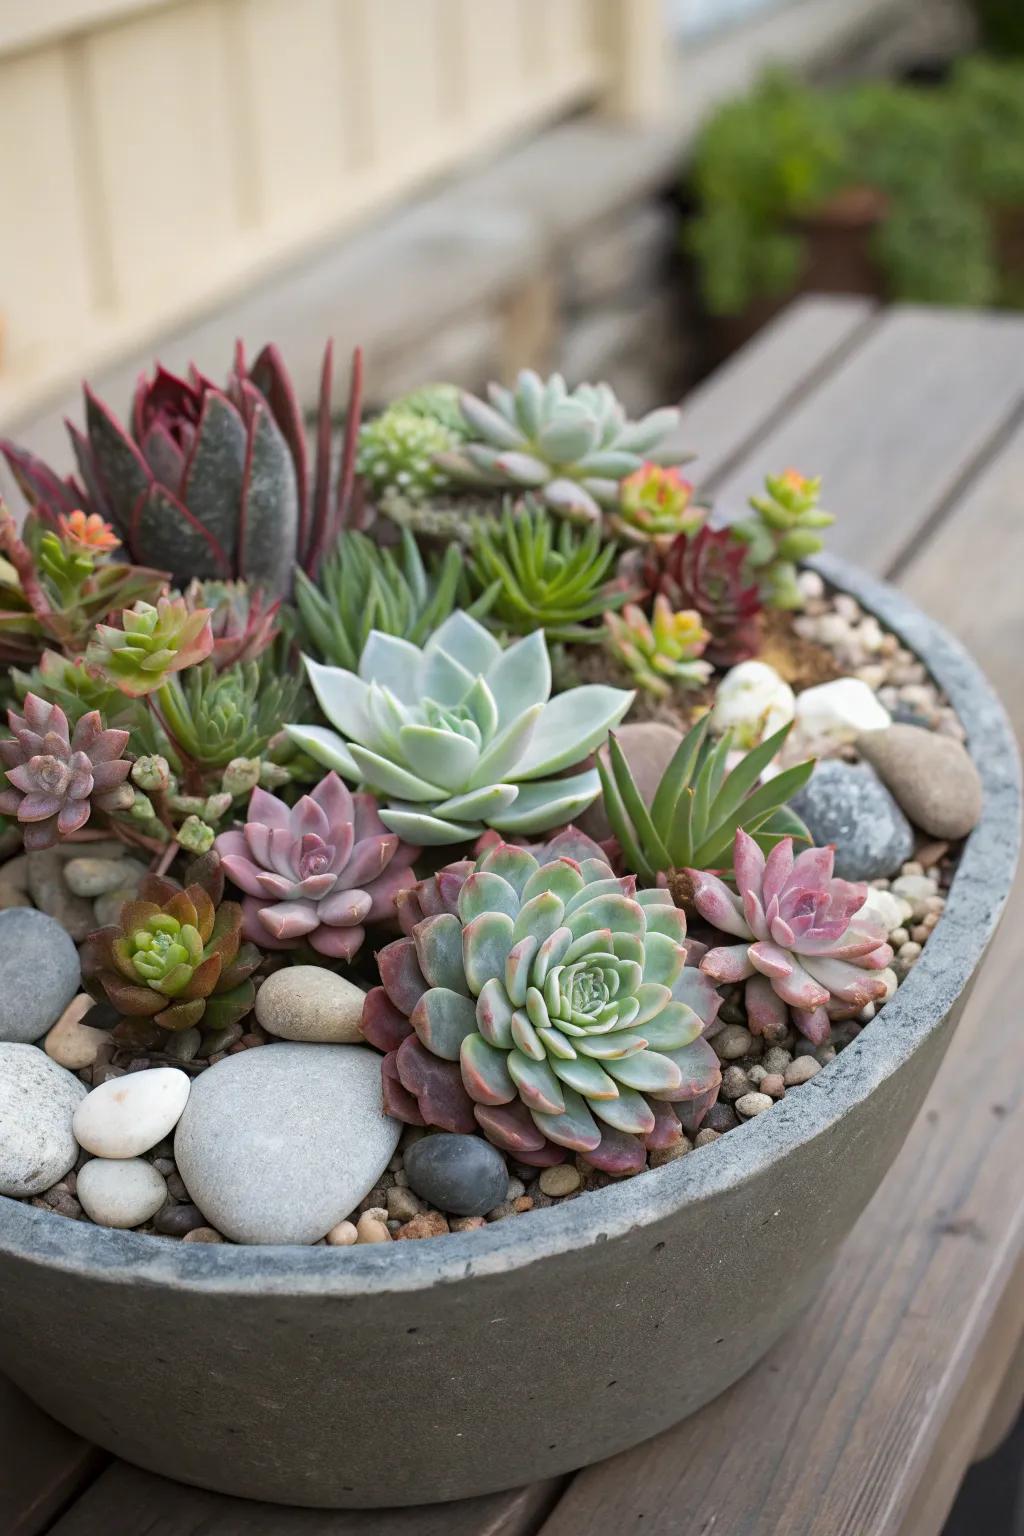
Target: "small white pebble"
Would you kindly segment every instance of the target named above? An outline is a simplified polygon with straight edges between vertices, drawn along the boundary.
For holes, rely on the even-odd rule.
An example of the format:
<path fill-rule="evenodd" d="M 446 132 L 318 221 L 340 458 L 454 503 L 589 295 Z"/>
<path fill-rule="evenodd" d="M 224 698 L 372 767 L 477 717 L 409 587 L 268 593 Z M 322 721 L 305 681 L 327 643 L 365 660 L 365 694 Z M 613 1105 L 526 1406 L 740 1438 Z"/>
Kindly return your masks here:
<path fill-rule="evenodd" d="M 773 1105 L 773 1100 L 768 1094 L 760 1092 L 751 1092 L 744 1095 L 735 1102 L 735 1110 L 744 1118 L 753 1118 L 770 1109 Z"/>
<path fill-rule="evenodd" d="M 391 1241 L 391 1235 L 387 1223 L 387 1212 L 381 1208 L 372 1208 L 361 1214 L 356 1224 L 358 1243 L 375 1243 Z"/>
<path fill-rule="evenodd" d="M 924 876 L 924 871 L 923 866 L 917 861 L 911 860 L 903 864 L 901 868 L 901 875 L 906 876 Z"/>
<path fill-rule="evenodd" d="M 514 1177 L 510 1177 L 505 1197 L 506 1201 L 513 1201 L 521 1197 L 525 1192 L 525 1185 L 523 1181 Z"/>
<path fill-rule="evenodd" d="M 818 572 L 811 570 L 802 570 L 798 576 L 797 583 L 800 591 L 805 599 L 818 599 L 824 596 L 825 588 L 823 579 Z"/>
<path fill-rule="evenodd" d="M 901 945 L 897 953 L 897 959 L 905 962 L 914 961 L 919 957 L 922 952 L 922 945 L 914 941 L 910 941 Z"/>
<path fill-rule="evenodd" d="M 550 1197 L 560 1197 L 574 1192 L 580 1187 L 581 1181 L 580 1173 L 572 1164 L 564 1163 L 545 1168 L 540 1172 L 539 1185 L 542 1193 Z"/>
<path fill-rule="evenodd" d="M 797 1057 L 786 1066 L 783 1073 L 783 1080 L 786 1087 L 801 1086 L 820 1071 L 820 1062 L 811 1055 L 802 1055 Z"/>
<path fill-rule="evenodd" d="M 910 935 L 906 927 L 902 926 L 895 929 L 889 934 L 889 943 L 897 950 L 900 946 L 909 941 Z"/>
<path fill-rule="evenodd" d="M 350 1221 L 345 1220 L 338 1223 L 327 1232 L 326 1239 L 327 1244 L 333 1246 L 347 1246 L 355 1244 L 359 1239 L 358 1227 Z"/>

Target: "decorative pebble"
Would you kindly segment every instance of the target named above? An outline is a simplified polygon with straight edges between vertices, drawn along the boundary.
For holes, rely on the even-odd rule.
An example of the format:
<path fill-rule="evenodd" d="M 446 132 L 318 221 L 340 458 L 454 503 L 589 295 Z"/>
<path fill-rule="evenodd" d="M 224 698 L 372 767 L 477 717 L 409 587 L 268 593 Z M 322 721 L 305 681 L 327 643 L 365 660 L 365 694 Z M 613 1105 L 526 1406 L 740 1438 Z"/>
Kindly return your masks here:
<path fill-rule="evenodd" d="M 720 1090 L 721 1097 L 728 1101 L 735 1101 L 751 1090 L 751 1081 L 746 1071 L 738 1066 L 730 1066 L 723 1072 Z"/>
<path fill-rule="evenodd" d="M 395 1234 L 396 1240 L 415 1240 L 438 1236 L 448 1233 L 450 1229 L 445 1216 L 438 1211 L 426 1211 L 416 1216 L 401 1226 Z"/>
<path fill-rule="evenodd" d="M 400 1222 L 407 1222 L 424 1210 L 424 1202 L 409 1189 L 397 1183 L 386 1191 L 385 1201 L 389 1219 L 394 1219 Z"/>
<path fill-rule="evenodd" d="M 355 1224 L 347 1219 L 338 1223 L 326 1233 L 326 1243 L 331 1246 L 352 1246 L 358 1241 L 358 1230 Z"/>
<path fill-rule="evenodd" d="M 78 990 L 81 976 L 78 954 L 73 940 L 56 919 L 31 908 L 12 908 L 0 913 L 0 1042 L 34 1043 L 57 1021 Z"/>
<path fill-rule="evenodd" d="M 158 1210 L 154 1219 L 154 1225 L 157 1231 L 164 1235 L 182 1237 L 189 1231 L 205 1226 L 205 1220 L 202 1214 L 194 1204 L 187 1201 L 183 1203 L 168 1202 L 162 1209 Z"/>
<path fill-rule="evenodd" d="M 127 858 L 111 860 L 85 856 L 69 859 L 64 863 L 64 879 L 71 892 L 78 897 L 95 898 L 120 889 L 131 890 L 136 889 L 146 871 L 144 867 L 136 861 Z"/>
<path fill-rule="evenodd" d="M 92 903 L 71 893 L 64 881 L 64 855 L 58 847 L 28 853 L 28 890 L 36 907 L 56 921 L 76 943 L 81 942 L 96 926 Z"/>
<path fill-rule="evenodd" d="M 703 1129 L 698 1132 L 695 1138 L 694 1144 L 695 1150 L 710 1145 L 719 1139 L 721 1133 L 714 1130 L 708 1127 Z"/>
<path fill-rule="evenodd" d="M 783 1072 L 783 1081 L 786 1088 L 801 1085 L 808 1081 L 820 1071 L 821 1067 L 819 1061 L 812 1056 L 805 1055 L 797 1057 L 786 1066 Z"/>
<path fill-rule="evenodd" d="M 146 1222 L 161 1208 L 166 1198 L 166 1185 L 163 1177 L 147 1160 L 137 1157 L 126 1159 L 96 1158 L 84 1164 L 77 1173 L 77 1197 L 89 1218 L 98 1225 L 117 1228 L 134 1228 Z"/>
<path fill-rule="evenodd" d="M 257 1020 L 269 1033 L 282 1039 L 321 1043 L 362 1043 L 359 1026 L 365 997 L 364 991 L 352 982 L 321 966 L 297 965 L 282 968 L 264 981 L 257 995 L 255 1010 Z"/>
<path fill-rule="evenodd" d="M 912 916 L 911 904 L 891 890 L 881 890 L 869 886 L 867 898 L 856 916 L 865 916 L 880 924 L 888 935 L 896 930 Z"/>
<path fill-rule="evenodd" d="M 910 918 L 921 920 L 931 909 L 928 904 L 937 897 L 937 889 L 934 883 L 921 873 L 903 873 L 892 882 L 891 892 L 908 904 Z"/>
<path fill-rule="evenodd" d="M 797 696 L 795 709 L 796 733 L 803 737 L 829 741 L 836 744 L 854 741 L 861 732 L 883 730 L 890 725 L 891 717 L 869 686 L 858 677 L 844 677 L 806 689 Z"/>
<path fill-rule="evenodd" d="M 82 1021 L 94 1005 L 92 998 L 85 994 L 78 994 L 68 1005 L 57 1022 L 46 1035 L 44 1045 L 45 1052 L 59 1064 L 75 1072 L 93 1065 L 102 1051 L 113 1046 L 109 1032 L 91 1027 Z"/>
<path fill-rule="evenodd" d="M 75 1112 L 74 1130 L 79 1143 L 88 1151 L 101 1158 L 131 1159 L 148 1150 L 167 1135 L 178 1122 L 189 1096 L 191 1079 L 178 1068 L 148 1068 L 108 1080 L 88 1093 Z"/>
<path fill-rule="evenodd" d="M 954 840 L 966 836 L 978 822 L 982 807 L 982 789 L 979 774 L 967 750 L 955 739 L 907 724 L 895 724 L 888 730 L 858 736 L 857 749 L 871 763 L 912 822 L 932 837 Z"/>
<path fill-rule="evenodd" d="M 165 1047 L 166 1054 L 179 1061 L 186 1062 L 193 1060 L 197 1055 L 203 1042 L 203 1038 L 200 1031 L 193 1027 L 188 1029 L 172 1033 L 169 1038 Z"/>
<path fill-rule="evenodd" d="M 753 1118 L 772 1108 L 773 1100 L 766 1092 L 749 1092 L 736 1101 L 735 1107 L 738 1113 L 746 1119 Z"/>
<path fill-rule="evenodd" d="M 646 804 L 650 805 L 665 770 L 682 740 L 681 732 L 662 722 L 654 721 L 628 722 L 619 727 L 616 734 L 619 745 L 631 770 L 638 789 Z M 580 829 L 593 839 L 603 841 L 612 835 L 601 796 L 579 818 Z M 606 757 L 607 747 L 601 753 Z"/>
<path fill-rule="evenodd" d="M 792 799 L 789 807 L 804 820 L 816 845 L 832 844 L 835 849 L 835 876 L 850 881 L 861 881 L 892 874 L 910 855 L 914 842 L 912 828 L 890 793 L 869 766 L 855 766 L 832 758 L 819 762 L 807 784 Z"/>
<path fill-rule="evenodd" d="M 765 663 L 751 660 L 743 662 L 731 668 L 719 682 L 711 715 L 711 728 L 717 735 L 732 730 L 734 745 L 747 751 L 794 719 L 795 706 L 794 692 L 776 670 Z"/>
<path fill-rule="evenodd" d="M 314 1243 L 352 1211 L 378 1180 L 397 1147 L 401 1125 L 383 1112 L 379 1055 L 365 1048 L 319 1044 L 282 1043 L 229 1056 L 195 1079 L 175 1136 L 175 1161 L 190 1194 L 211 1225 L 233 1241 L 245 1243 Z"/>
<path fill-rule="evenodd" d="M 753 1036 L 743 1025 L 727 1025 L 718 1032 L 709 1043 L 721 1060 L 737 1060 L 748 1054 L 753 1042 Z"/>
<path fill-rule="evenodd" d="M 74 1110 L 88 1092 L 75 1076 L 30 1043 L 1 1042 L 0 1053 L 0 1195 L 19 1197 L 38 1195 L 64 1177 L 74 1165 L 80 1151 L 72 1129 Z"/>
<path fill-rule="evenodd" d="M 775 1100 L 784 1096 L 785 1090 L 784 1077 L 780 1074 L 765 1074 L 760 1083 L 760 1091 Z"/>
<path fill-rule="evenodd" d="M 581 1175 L 572 1163 L 563 1163 L 544 1168 L 539 1175 L 539 1187 L 545 1195 L 556 1198 L 568 1195 L 579 1189 L 581 1184 Z"/>
<path fill-rule="evenodd" d="M 200 1226 L 184 1234 L 182 1241 L 185 1242 L 210 1244 L 221 1243 L 225 1241 L 224 1237 L 212 1227 L 206 1226 Z"/>
<path fill-rule="evenodd" d="M 387 1225 L 387 1212 L 378 1208 L 372 1208 L 361 1214 L 356 1224 L 358 1243 L 375 1243 L 391 1241 L 391 1234 Z"/>
<path fill-rule="evenodd" d="M 425 1137 L 405 1149 L 405 1170 L 411 1189 L 430 1204 L 444 1211 L 463 1216 L 483 1216 L 508 1197 L 509 1177 L 506 1162 L 500 1151 L 480 1136 L 444 1133 Z"/>

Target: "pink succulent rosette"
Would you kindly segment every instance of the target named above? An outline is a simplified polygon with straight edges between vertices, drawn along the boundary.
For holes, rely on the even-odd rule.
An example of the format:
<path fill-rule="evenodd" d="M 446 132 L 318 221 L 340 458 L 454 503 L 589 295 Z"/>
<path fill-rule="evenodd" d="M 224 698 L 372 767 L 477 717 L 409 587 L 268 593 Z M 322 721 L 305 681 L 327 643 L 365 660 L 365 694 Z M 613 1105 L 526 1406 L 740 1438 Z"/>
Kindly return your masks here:
<path fill-rule="evenodd" d="M 834 852 L 831 847 L 811 848 L 794 857 L 792 839 L 782 839 L 766 857 L 747 833 L 738 828 L 734 843 L 735 892 L 718 877 L 705 871 L 688 870 L 694 886 L 694 903 L 701 916 L 724 934 L 733 935 L 742 942 L 709 949 L 700 962 L 701 970 L 717 983 L 746 982 L 746 1006 L 750 1031 L 770 1037 L 783 1033 L 790 1020 L 815 1045 L 828 1040 L 831 1019 L 851 1016 L 869 1003 L 884 999 L 888 992 L 887 979 L 877 974 L 891 963 L 893 953 L 883 929 L 868 918 L 857 916 L 867 897 L 867 885 L 833 878 Z"/>
<path fill-rule="evenodd" d="M 244 829 L 224 832 L 215 841 L 227 876 L 245 893 L 243 927 L 245 937 L 268 949 L 294 948 L 305 939 L 320 955 L 351 961 L 363 944 L 367 925 L 395 917 L 397 893 L 416 884 L 412 863 L 420 850 L 401 841 L 379 818 L 376 799 L 369 793 L 352 793 L 333 771 L 293 807 L 258 787 L 252 791 Z"/>
<path fill-rule="evenodd" d="M 98 710 L 84 714 L 71 732 L 63 709 L 28 692 L 21 716 L 12 708 L 7 715 L 12 737 L 0 742 L 0 784 L 6 777 L 6 787 L 0 789 L 0 814 L 15 817 L 22 826 L 24 845 L 29 852 L 46 848 L 80 830 L 87 823 L 93 810 L 114 811 L 128 808 L 134 796 L 126 781 L 132 764 L 122 757 L 130 735 L 122 729 L 105 729 Z"/>

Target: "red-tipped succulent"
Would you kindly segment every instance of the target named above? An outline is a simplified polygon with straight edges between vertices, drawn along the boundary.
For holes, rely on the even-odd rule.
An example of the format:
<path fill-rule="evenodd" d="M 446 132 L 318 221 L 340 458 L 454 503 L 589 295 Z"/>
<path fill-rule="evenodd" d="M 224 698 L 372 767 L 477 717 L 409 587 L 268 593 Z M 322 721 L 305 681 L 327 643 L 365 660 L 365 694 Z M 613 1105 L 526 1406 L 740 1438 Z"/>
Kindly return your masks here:
<path fill-rule="evenodd" d="M 352 794 L 333 771 L 292 808 L 259 787 L 252 791 L 245 828 L 222 833 L 215 842 L 226 874 L 244 893 L 244 933 L 267 949 L 293 948 L 305 941 L 324 956 L 352 960 L 363 943 L 368 925 L 395 918 L 397 896 L 417 882 L 411 865 L 420 850 L 403 842 L 380 821 L 374 796 L 366 793 Z"/>
<path fill-rule="evenodd" d="M 411 933 L 377 954 L 382 984 L 366 996 L 362 1034 L 386 1054 L 382 1069 L 385 1108 L 405 1122 L 464 1133 L 481 1131 L 492 1143 L 522 1162 L 542 1167 L 579 1152 L 595 1166 L 618 1175 L 641 1170 L 650 1150 L 668 1148 L 698 1124 L 716 1097 L 720 1080 L 719 1060 L 704 1038 L 715 1030 L 720 999 L 711 981 L 688 962 L 684 916 L 662 889 L 637 892 L 635 876 L 617 878 L 601 858 L 540 860 L 523 849 L 498 842 L 481 857 L 468 875 L 454 865 L 416 893 L 419 907 L 432 912 L 413 924 Z"/>
<path fill-rule="evenodd" d="M 867 1004 L 885 999 L 890 987 L 881 973 L 891 962 L 893 953 L 883 929 L 869 918 L 857 916 L 867 897 L 867 886 L 833 878 L 834 851 L 829 847 L 807 849 L 794 858 L 792 838 L 782 839 L 766 857 L 746 831 L 737 830 L 733 857 L 736 892 L 708 871 L 688 870 L 696 909 L 709 924 L 740 942 L 708 949 L 699 968 L 716 983 L 745 982 L 746 1010 L 751 1031 L 772 1038 L 784 1032 L 790 1020 L 814 1045 L 828 1041 L 831 1019 L 851 1017 Z"/>
<path fill-rule="evenodd" d="M 328 344 L 323 366 L 314 463 L 310 464 L 303 418 L 293 386 L 277 348 L 266 346 L 249 367 L 240 344 L 227 383 L 220 389 L 194 367 L 184 379 L 158 365 L 152 378 L 140 377 L 132 403 L 129 429 L 85 386 L 85 433 L 68 424 L 81 480 L 62 478 L 32 454 L 7 441 L 0 446 L 28 502 L 57 528 L 60 519 L 82 510 L 109 523 L 131 558 L 169 570 L 177 580 L 243 578 L 277 596 L 289 588 L 295 562 L 312 574 L 350 515 L 362 363 L 355 353 L 342 463 L 334 490 L 331 485 L 331 348 Z"/>
<path fill-rule="evenodd" d="M 252 1010 L 256 990 L 251 978 L 262 958 L 256 946 L 242 942 L 242 912 L 238 903 L 222 900 L 224 880 L 218 857 L 211 853 L 194 862 L 187 872 L 189 882 L 184 890 L 171 880 L 147 875 L 136 898 L 124 903 L 117 924 L 91 933 L 82 948 L 83 977 L 92 996 L 106 999 L 123 1017 L 114 1032 L 117 1038 L 145 1048 L 157 1043 L 163 1031 L 176 1032 L 200 1025 L 206 1033 L 235 1024 Z"/>
<path fill-rule="evenodd" d="M 217 672 L 221 672 L 235 665 L 258 659 L 273 642 L 279 632 L 280 600 L 269 601 L 260 590 L 251 590 L 246 582 L 192 581 L 184 592 L 186 608 L 193 613 L 204 610 L 209 613 L 213 646 L 210 658 Z"/>
<path fill-rule="evenodd" d="M 130 735 L 127 730 L 105 729 L 98 710 L 84 714 L 70 733 L 67 717 L 61 708 L 30 693 L 25 696 L 23 716 L 10 709 L 7 718 L 13 737 L 0 741 L 0 759 L 6 770 L 7 787 L 0 791 L 0 813 L 13 817 L 22 825 L 24 844 L 29 851 L 45 848 L 81 829 L 89 820 L 92 810 L 114 811 L 130 806 L 134 794 L 127 782 L 131 764 L 122 757 Z"/>
<path fill-rule="evenodd" d="M 667 596 L 673 611 L 692 609 L 698 613 L 710 636 L 705 656 L 717 666 L 729 666 L 756 654 L 760 646 L 760 622 L 762 603 L 757 583 L 750 584 L 744 572 L 747 550 L 728 529 L 712 529 L 706 526 L 693 533 L 679 535 L 664 553 L 652 548 L 641 567 L 645 586 L 650 592 Z"/>

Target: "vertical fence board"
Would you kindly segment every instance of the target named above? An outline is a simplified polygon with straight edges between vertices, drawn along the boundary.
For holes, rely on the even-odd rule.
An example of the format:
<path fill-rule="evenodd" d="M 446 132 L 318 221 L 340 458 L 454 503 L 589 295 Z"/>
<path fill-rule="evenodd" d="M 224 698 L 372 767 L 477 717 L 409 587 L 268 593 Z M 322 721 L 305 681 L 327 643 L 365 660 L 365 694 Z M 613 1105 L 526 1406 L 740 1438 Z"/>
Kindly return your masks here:
<path fill-rule="evenodd" d="M 527 9 L 524 0 L 489 0 L 488 6 L 481 6 L 477 0 L 457 0 L 458 41 L 461 73 L 461 94 L 470 124 L 482 130 L 509 117 L 511 104 L 518 99 L 529 99 L 539 83 L 535 71 L 533 79 L 527 69 Z"/>
<path fill-rule="evenodd" d="M 76 176 L 75 133 L 65 54 L 57 46 L 26 55 L 0 60 L 0 185 L 3 189 L 4 216 L 0 250 L 0 368 L 30 361 L 38 350 L 82 331 L 92 303 L 87 240 Z"/>
<path fill-rule="evenodd" d="M 446 90 L 444 0 L 362 0 L 366 99 L 363 104 L 372 128 L 372 152 L 374 163 L 411 161 L 418 164 L 429 155 L 429 144 L 441 137 L 446 119 L 451 116 L 453 105 Z"/>
<path fill-rule="evenodd" d="M 116 299 L 126 307 L 161 304 L 161 286 L 173 280 L 177 299 L 183 290 L 200 292 L 224 260 L 239 231 L 239 192 L 229 100 L 225 18 L 223 1 L 196 0 L 88 35 L 83 45 L 99 180 L 103 192 Z"/>

